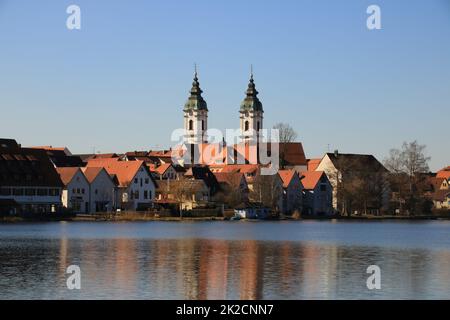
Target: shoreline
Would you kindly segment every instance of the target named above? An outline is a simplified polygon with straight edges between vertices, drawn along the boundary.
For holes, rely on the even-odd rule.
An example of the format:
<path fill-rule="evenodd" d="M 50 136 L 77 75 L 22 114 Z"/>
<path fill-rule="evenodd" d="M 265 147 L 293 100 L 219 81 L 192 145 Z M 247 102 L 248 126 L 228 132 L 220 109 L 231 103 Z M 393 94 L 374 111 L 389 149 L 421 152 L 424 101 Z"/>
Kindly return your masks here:
<path fill-rule="evenodd" d="M 363 221 L 367 222 L 380 221 L 415 221 L 438 220 L 450 220 L 450 215 L 435 215 L 413 216 L 350 216 L 314 217 L 304 217 L 297 219 L 286 217 L 270 219 L 242 219 L 235 221 L 229 219 L 229 218 L 213 216 L 201 217 L 157 217 L 144 214 L 128 214 L 126 215 L 107 215 L 103 216 L 95 215 L 81 215 L 73 217 L 38 217 L 34 218 L 26 217 L 0 217 L 0 223 L 17 223 L 40 222 L 115 222 L 175 222 L 193 222 L 216 221 L 226 221 L 232 223 L 241 221 L 256 222 L 263 222 L 267 221 L 274 222 L 282 222 L 291 221 L 295 222 L 304 221 Z"/>

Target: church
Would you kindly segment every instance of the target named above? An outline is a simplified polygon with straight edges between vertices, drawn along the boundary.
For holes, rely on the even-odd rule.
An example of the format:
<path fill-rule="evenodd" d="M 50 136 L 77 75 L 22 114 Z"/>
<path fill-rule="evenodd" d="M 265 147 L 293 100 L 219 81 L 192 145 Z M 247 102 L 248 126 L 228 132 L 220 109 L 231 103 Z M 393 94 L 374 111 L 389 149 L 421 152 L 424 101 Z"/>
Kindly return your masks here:
<path fill-rule="evenodd" d="M 230 142 L 223 139 L 222 143 L 211 143 L 207 136 L 208 124 L 208 106 L 202 95 L 197 71 L 195 70 L 194 77 L 190 94 L 183 108 L 184 120 L 183 126 L 184 130 L 183 140 L 185 148 L 183 165 L 188 164 L 212 165 L 223 164 L 258 164 L 267 165 L 267 158 L 276 154 L 283 158 L 283 166 L 301 171 L 307 170 L 307 162 L 302 144 L 298 142 L 285 142 L 281 141 L 276 143 L 263 142 L 263 123 L 264 113 L 263 106 L 258 97 L 253 72 L 251 72 L 248 86 L 238 112 L 239 116 L 239 122 L 238 139 Z"/>
<path fill-rule="evenodd" d="M 183 108 L 184 116 L 185 144 L 200 144 L 209 142 L 206 133 L 208 129 L 208 111 L 207 104 L 202 95 L 203 91 L 201 90 L 197 72 L 196 70 L 190 93 L 190 95 Z M 241 141 L 249 142 L 257 136 L 263 127 L 263 108 L 262 104 L 257 96 L 258 92 L 256 89 L 253 77 L 253 72 L 251 74 L 245 98 L 242 102 L 239 110 L 240 116 L 240 123 Z"/>

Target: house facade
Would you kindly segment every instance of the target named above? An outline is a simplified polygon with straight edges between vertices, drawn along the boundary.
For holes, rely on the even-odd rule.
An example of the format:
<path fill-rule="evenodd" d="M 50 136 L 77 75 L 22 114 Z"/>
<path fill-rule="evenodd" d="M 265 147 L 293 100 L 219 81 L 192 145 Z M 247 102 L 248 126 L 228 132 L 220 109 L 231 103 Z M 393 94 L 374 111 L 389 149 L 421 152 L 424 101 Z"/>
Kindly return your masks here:
<path fill-rule="evenodd" d="M 326 174 L 322 171 L 307 171 L 301 173 L 301 180 L 304 187 L 303 194 L 302 214 L 309 215 L 318 216 L 322 215 L 325 216 L 333 214 L 332 197 L 332 186 Z"/>
<path fill-rule="evenodd" d="M 301 181 L 298 173 L 294 170 L 279 170 L 278 173 L 283 183 L 283 194 L 282 199 L 283 203 L 282 207 L 285 214 L 292 214 L 296 210 L 302 210 L 303 194 L 303 185 Z"/>
<path fill-rule="evenodd" d="M 390 189 L 387 177 L 388 171 L 373 155 L 353 154 L 341 154 L 337 150 L 333 153 L 326 153 L 314 171 L 323 171 L 327 176 L 332 186 L 333 192 L 333 209 L 342 213 L 355 213 L 362 210 L 361 205 L 358 207 L 350 202 L 351 198 L 348 194 L 363 194 L 358 191 L 358 187 L 364 189 L 364 193 L 369 195 L 365 202 L 365 211 L 377 214 L 384 210 L 388 210 L 390 197 Z"/>
<path fill-rule="evenodd" d="M 76 167 L 64 167 L 60 168 L 56 168 L 64 185 L 64 187 L 61 198 L 63 206 L 68 209 L 75 213 L 90 213 L 90 208 L 89 183 L 85 176 L 80 168 Z"/>
<path fill-rule="evenodd" d="M 113 159 L 95 159 L 87 161 L 87 167 L 103 167 L 109 175 L 117 178 L 116 206 L 118 209 L 125 210 L 144 210 L 151 207 L 155 198 L 156 184 L 152 177 L 148 168 L 143 161 L 124 161 Z"/>
<path fill-rule="evenodd" d="M 116 206 L 116 185 L 114 181 L 105 169 L 101 167 L 84 167 L 82 171 L 89 183 L 89 209 L 90 213 L 101 212 L 111 212 Z"/>

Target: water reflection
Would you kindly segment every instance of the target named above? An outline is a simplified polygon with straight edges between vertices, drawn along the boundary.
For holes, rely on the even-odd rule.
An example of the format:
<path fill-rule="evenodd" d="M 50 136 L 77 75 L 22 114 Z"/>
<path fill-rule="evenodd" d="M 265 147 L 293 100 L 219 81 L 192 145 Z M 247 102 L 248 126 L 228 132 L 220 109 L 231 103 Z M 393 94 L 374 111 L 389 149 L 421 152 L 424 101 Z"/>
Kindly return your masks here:
<path fill-rule="evenodd" d="M 450 298 L 450 251 L 433 251 L 422 249 L 393 249 L 387 248 L 327 245 L 310 242 L 284 242 L 248 240 L 168 239 L 70 239 L 63 236 L 59 239 L 25 239 L 5 238 L 0 242 L 0 299 L 30 298 L 39 299 L 265 299 L 375 299 L 379 298 L 404 299 Z M 382 290 L 371 291 L 366 288 L 366 267 L 372 264 L 380 265 L 382 272 Z M 82 271 L 82 290 L 66 290 L 66 267 L 71 264 L 78 264 Z"/>

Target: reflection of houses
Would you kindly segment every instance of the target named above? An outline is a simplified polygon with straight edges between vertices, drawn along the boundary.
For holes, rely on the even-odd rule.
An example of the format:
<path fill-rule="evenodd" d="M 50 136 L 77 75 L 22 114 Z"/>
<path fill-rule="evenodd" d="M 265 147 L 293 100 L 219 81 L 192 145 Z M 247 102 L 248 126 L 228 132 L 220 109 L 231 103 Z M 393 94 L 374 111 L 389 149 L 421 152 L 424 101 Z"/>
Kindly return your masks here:
<path fill-rule="evenodd" d="M 14 213 L 19 209 L 26 213 L 41 212 L 49 212 L 56 211 L 61 204 L 61 199 L 62 183 L 54 167 L 44 151 L 35 149 L 23 148 L 14 140 L 10 139 L 0 139 L 0 211 L 6 211 L 6 213 Z"/>
<path fill-rule="evenodd" d="M 116 203 L 118 208 L 124 209 L 139 210 L 147 208 L 151 206 L 155 196 L 156 186 L 154 181 L 147 167 L 143 161 L 120 161 L 116 158 L 112 159 L 99 159 L 89 160 L 86 167 L 102 167 L 106 170 L 108 174 L 116 178 L 118 183 L 117 192 L 117 198 Z"/>
<path fill-rule="evenodd" d="M 86 168 L 81 168 L 85 176 L 89 183 L 89 193 L 90 211 L 91 213 L 98 212 L 107 212 L 112 211 L 115 205 L 115 196 L 116 198 L 115 190 L 116 186 L 114 181 L 104 168 L 98 167 L 84 167 Z"/>
<path fill-rule="evenodd" d="M 85 176 L 80 168 L 76 167 L 63 167 L 61 168 L 56 168 L 59 174 L 64 185 L 64 189 L 62 193 L 62 202 L 64 207 L 69 209 L 75 213 L 88 213 L 90 209 L 89 208 L 89 183 Z"/>
<path fill-rule="evenodd" d="M 298 173 L 294 170 L 279 170 L 278 172 L 283 182 L 283 206 L 284 213 L 291 213 L 296 210 L 300 210 L 302 206 L 303 190 L 303 186 Z"/>
<path fill-rule="evenodd" d="M 301 173 L 302 177 L 302 183 L 304 187 L 303 209 L 302 213 L 310 215 L 328 215 L 332 214 L 333 210 L 332 205 L 332 189 L 331 184 L 327 176 L 324 172 L 320 171 L 307 171 Z"/>

